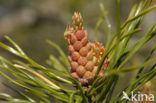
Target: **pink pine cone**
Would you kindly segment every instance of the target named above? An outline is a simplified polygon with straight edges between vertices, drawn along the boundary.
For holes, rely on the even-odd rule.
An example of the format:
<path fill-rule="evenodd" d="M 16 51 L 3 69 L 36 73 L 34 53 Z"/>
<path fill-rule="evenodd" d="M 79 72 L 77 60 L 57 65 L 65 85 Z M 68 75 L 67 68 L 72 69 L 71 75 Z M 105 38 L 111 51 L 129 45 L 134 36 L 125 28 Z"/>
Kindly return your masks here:
<path fill-rule="evenodd" d="M 91 84 L 95 77 L 96 72 L 97 70 L 97 66 L 104 52 L 104 48 L 102 44 L 98 42 L 96 42 L 92 43 L 88 41 L 88 32 L 85 30 L 83 30 L 83 25 L 82 21 L 83 21 L 81 16 L 80 13 L 74 13 L 74 15 L 72 21 L 73 21 L 72 28 L 69 27 L 69 24 L 65 33 L 65 38 L 66 38 L 68 42 L 68 46 L 69 56 L 68 58 L 70 63 L 71 73 L 71 77 L 80 81 L 82 85 L 87 85 Z M 105 73 L 102 71 L 100 71 L 99 75 L 101 76 Z M 109 63 L 108 60 L 104 63 L 108 65 L 107 66 L 105 65 L 107 68 Z"/>

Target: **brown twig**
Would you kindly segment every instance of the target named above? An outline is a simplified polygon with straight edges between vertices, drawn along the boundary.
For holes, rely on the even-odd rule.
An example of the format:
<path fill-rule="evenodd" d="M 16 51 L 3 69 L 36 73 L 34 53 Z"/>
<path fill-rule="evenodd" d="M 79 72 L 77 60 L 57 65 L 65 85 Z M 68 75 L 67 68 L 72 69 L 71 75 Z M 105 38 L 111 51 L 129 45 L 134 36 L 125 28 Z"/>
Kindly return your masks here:
<path fill-rule="evenodd" d="M 62 89 L 55 84 L 46 78 L 42 75 L 32 70 L 26 68 L 20 65 L 16 64 L 14 64 L 14 66 L 20 68 L 29 72 L 35 75 L 40 78 L 47 83 L 52 86 L 60 90 Z"/>

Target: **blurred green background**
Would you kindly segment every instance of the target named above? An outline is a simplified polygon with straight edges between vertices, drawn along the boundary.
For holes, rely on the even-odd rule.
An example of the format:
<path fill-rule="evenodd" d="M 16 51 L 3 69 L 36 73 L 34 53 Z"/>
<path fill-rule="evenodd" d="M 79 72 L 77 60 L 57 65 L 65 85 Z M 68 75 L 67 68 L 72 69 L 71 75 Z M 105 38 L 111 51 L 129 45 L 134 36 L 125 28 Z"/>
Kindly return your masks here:
<path fill-rule="evenodd" d="M 58 55 L 55 49 L 48 45 L 45 40 L 49 39 L 58 44 L 65 52 L 67 55 L 67 46 L 66 48 L 67 43 L 64 39 L 64 32 L 67 24 L 71 24 L 71 19 L 74 11 L 80 11 L 83 17 L 85 29 L 87 29 L 89 33 L 89 38 L 92 42 L 94 39 L 94 32 L 96 24 L 99 19 L 102 15 L 100 10 L 99 3 L 104 3 L 105 8 L 108 12 L 108 17 L 110 21 L 112 26 L 112 30 L 111 35 L 116 31 L 116 0 L 0 0 L 0 41 L 7 43 L 3 37 L 5 35 L 10 36 L 26 53 L 29 57 L 43 65 L 47 65 L 45 61 L 48 59 L 49 54 L 53 54 Z M 144 20 L 142 26 L 141 24 L 142 31 L 134 36 L 131 42 L 132 43 L 139 39 L 156 20 L 156 10 L 155 10 L 145 16 Z M 156 42 L 156 37 L 148 43 L 133 57 L 129 63 L 129 65 L 141 63 L 147 55 L 146 55 L 151 49 Z M 121 20 L 122 22 L 126 19 L 128 15 L 130 10 L 134 4 L 141 0 L 121 0 L 121 16 L 122 16 Z M 135 72 L 137 71 L 128 73 L 122 77 L 119 82 L 118 88 L 116 92 L 117 92 L 123 87 L 133 80 L 133 76 L 137 73 Z M 106 26 L 104 21 L 102 25 L 99 29 L 98 34 L 100 42 L 105 43 L 106 33 Z M 9 60 L 18 58 L 8 53 L 0 48 L 0 55 L 11 59 Z M 0 92 L 11 92 L 3 86 L 1 84 L 4 80 L 0 78 Z M 153 82 L 153 88 L 152 93 L 156 92 L 156 78 L 154 78 L 152 84 Z M 156 4 L 156 0 L 153 0 L 152 5 Z M 153 55 L 156 56 L 156 54 Z"/>

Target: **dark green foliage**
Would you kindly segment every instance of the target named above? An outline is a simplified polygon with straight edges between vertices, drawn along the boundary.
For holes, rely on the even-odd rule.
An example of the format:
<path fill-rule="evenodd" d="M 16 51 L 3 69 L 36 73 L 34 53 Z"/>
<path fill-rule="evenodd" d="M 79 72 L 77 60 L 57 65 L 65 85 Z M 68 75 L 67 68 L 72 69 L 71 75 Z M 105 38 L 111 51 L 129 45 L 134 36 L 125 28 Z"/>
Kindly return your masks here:
<path fill-rule="evenodd" d="M 98 38 L 97 33 L 98 29 L 105 19 L 107 24 L 108 29 L 106 46 L 106 50 L 98 66 L 98 70 L 96 74 L 97 76 L 101 68 L 106 57 L 108 56 L 110 61 L 110 66 L 108 71 L 106 71 L 104 77 L 96 78 L 91 86 L 88 90 L 88 92 L 85 92 L 85 88 L 81 86 L 79 82 L 71 78 L 69 72 L 69 64 L 66 56 L 59 46 L 51 41 L 47 41 L 49 44 L 57 49 L 61 57 L 57 58 L 51 54 L 47 63 L 52 66 L 49 68 L 43 66 L 37 63 L 27 56 L 17 44 L 8 37 L 6 35 L 5 37 L 12 45 L 12 47 L 0 42 L 0 47 L 1 47 L 25 60 L 27 62 L 23 62 L 18 60 L 10 61 L 0 56 L 0 68 L 5 70 L 11 73 L 11 77 L 7 75 L 5 71 L 0 71 L 0 75 L 4 77 L 13 83 L 23 88 L 27 94 L 24 93 L 19 90 L 10 87 L 6 85 L 7 87 L 12 89 L 23 97 L 23 99 L 17 99 L 9 95 L 4 93 L 0 93 L 0 101 L 6 101 L 16 103 L 51 103 L 50 98 L 53 97 L 65 103 L 95 103 L 93 102 L 100 103 L 104 103 L 127 102 L 121 99 L 122 91 L 114 97 L 112 99 L 112 94 L 114 90 L 117 83 L 119 77 L 126 72 L 131 71 L 138 69 L 138 72 L 136 78 L 128 87 L 123 89 L 129 96 L 131 91 L 135 92 L 140 89 L 140 87 L 148 81 L 152 79 L 156 74 L 156 68 L 154 64 L 149 71 L 142 75 L 141 74 L 145 66 L 156 62 L 156 58 L 152 56 L 156 48 L 156 46 L 153 48 L 143 63 L 139 65 L 133 65 L 129 67 L 125 67 L 125 65 L 138 51 L 142 47 L 156 35 L 156 23 L 151 26 L 151 27 L 144 36 L 140 38 L 137 42 L 132 45 L 129 45 L 130 41 L 132 37 L 135 33 L 140 31 L 139 27 L 145 15 L 156 8 L 156 6 L 150 6 L 151 0 L 141 1 L 138 5 L 134 5 L 131 11 L 127 20 L 122 24 L 120 20 L 120 0 L 117 0 L 117 32 L 111 37 L 110 32 L 111 34 L 111 26 L 108 19 L 107 14 L 105 10 L 103 5 L 101 3 L 100 5 L 103 15 L 100 20 L 99 20 L 95 29 L 95 39 L 97 42 Z M 33 93 L 34 97 L 27 96 Z M 77 86 L 77 89 L 72 88 Z"/>

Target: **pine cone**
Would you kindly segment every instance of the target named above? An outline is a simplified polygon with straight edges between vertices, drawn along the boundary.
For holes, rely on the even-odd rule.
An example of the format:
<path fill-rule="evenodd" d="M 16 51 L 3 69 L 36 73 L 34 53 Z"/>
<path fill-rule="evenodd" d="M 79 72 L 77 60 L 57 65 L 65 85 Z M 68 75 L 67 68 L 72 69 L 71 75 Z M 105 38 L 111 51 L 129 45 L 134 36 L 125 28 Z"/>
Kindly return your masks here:
<path fill-rule="evenodd" d="M 145 94 L 149 96 L 151 92 L 152 83 L 149 81 L 145 83 L 141 88 L 142 89 L 140 89 L 142 94 Z M 146 98 L 144 96 L 143 101 L 142 103 L 152 103 L 152 101 L 146 101 Z"/>
<path fill-rule="evenodd" d="M 150 96 L 151 92 L 152 83 L 149 81 L 147 82 L 140 88 L 141 94 L 147 94 L 145 95 Z M 153 101 L 145 100 L 147 99 L 146 96 L 143 96 L 143 101 L 139 101 L 127 102 L 130 103 L 153 103 Z"/>
<path fill-rule="evenodd" d="M 98 64 L 105 50 L 104 46 L 101 43 L 97 42 L 92 43 L 88 41 L 88 32 L 85 30 L 83 30 L 83 21 L 80 13 L 79 12 L 75 12 L 73 17 L 72 20 L 72 28 L 68 25 L 66 30 L 65 33 L 65 39 L 67 39 L 68 43 L 68 48 L 69 54 L 68 58 L 70 63 L 71 71 L 71 77 L 72 77 L 80 81 L 82 85 L 87 85 L 92 83 L 95 77 L 95 76 L 97 69 Z M 108 63 L 109 65 L 108 58 L 105 61 L 105 66 L 104 64 L 102 68 L 104 69 L 104 66 L 107 70 L 108 68 Z M 103 70 L 101 70 L 99 74 L 99 76 L 102 76 L 104 74 Z"/>

